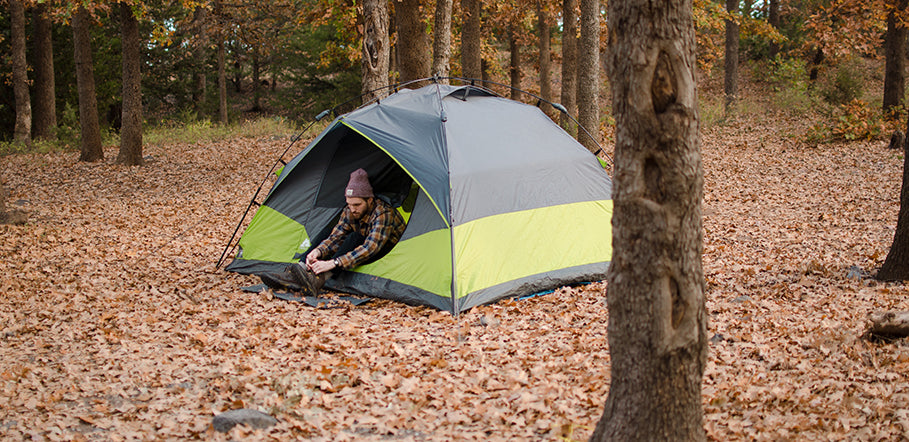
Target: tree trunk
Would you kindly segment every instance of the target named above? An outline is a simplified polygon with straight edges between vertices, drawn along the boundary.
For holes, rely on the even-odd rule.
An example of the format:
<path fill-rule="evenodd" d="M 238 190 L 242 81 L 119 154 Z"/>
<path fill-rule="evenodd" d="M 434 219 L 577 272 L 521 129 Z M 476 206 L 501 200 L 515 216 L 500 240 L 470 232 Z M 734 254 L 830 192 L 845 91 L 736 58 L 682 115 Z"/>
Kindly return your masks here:
<path fill-rule="evenodd" d="M 25 212 L 18 210 L 8 210 L 6 204 L 6 195 L 5 186 L 0 178 L 0 224 L 23 224 L 27 222 L 27 216 Z"/>
<path fill-rule="evenodd" d="M 100 122 L 98 117 L 97 102 L 91 48 L 90 28 L 92 19 L 85 7 L 79 7 L 73 15 L 72 19 L 75 68 L 76 72 L 79 101 L 79 117 L 81 129 L 81 138 L 80 161 L 97 161 L 103 159 L 100 130 Z"/>
<path fill-rule="evenodd" d="M 433 55 L 431 73 L 432 76 L 444 78 L 450 76 L 451 40 L 451 25 L 453 0 L 437 0 L 434 21 L 433 33 L 434 37 L 433 42 Z M 448 84 L 447 79 L 442 82 Z"/>
<path fill-rule="evenodd" d="M 219 26 L 215 33 L 217 52 L 218 92 L 219 102 L 218 108 L 219 112 L 219 123 L 226 126 L 229 122 L 227 92 L 226 56 L 224 30 Z M 213 9 L 214 17 L 217 23 L 221 21 L 222 6 L 220 0 L 214 0 Z"/>
<path fill-rule="evenodd" d="M 253 92 L 254 96 L 253 109 L 254 112 L 259 112 L 261 109 L 261 92 L 260 59 L 258 46 L 254 46 L 253 51 L 252 65 L 253 71 L 252 70 Z"/>
<path fill-rule="evenodd" d="M 517 101 L 520 97 L 519 91 L 521 86 L 520 48 L 517 41 L 516 33 L 514 30 L 514 24 L 509 27 L 508 35 L 510 55 L 509 74 L 510 72 L 510 98 Z"/>
<path fill-rule="evenodd" d="M 703 195 L 703 168 L 699 150 L 694 29 L 691 0 L 676 2 L 652 2 L 645 0 L 614 0 L 609 2 L 610 31 L 609 62 L 616 130 L 612 262 L 608 273 L 607 300 L 609 314 L 607 334 L 611 361 L 611 380 L 603 414 L 591 439 L 597 441 L 705 440 L 700 388 L 707 357 L 705 285 L 702 263 L 703 241 L 701 210 Z"/>
<path fill-rule="evenodd" d="M 12 77 L 15 105 L 14 141 L 27 145 L 31 145 L 31 136 L 32 114 L 27 73 L 28 67 L 26 55 L 25 14 L 23 0 L 9 0 L 10 12 L 10 43 L 12 67 Z"/>
<path fill-rule="evenodd" d="M 904 155 L 904 159 L 900 199 L 900 205 L 894 238 L 890 249 L 884 263 L 876 276 L 877 280 L 888 281 L 900 281 L 909 280 L 909 155 Z M 909 123 L 906 128 L 909 129 Z"/>
<path fill-rule="evenodd" d="M 819 78 L 820 69 L 821 65 L 825 59 L 825 55 L 822 48 L 818 47 L 815 52 L 810 64 L 809 73 L 809 80 L 810 82 L 809 87 L 813 86 L 814 82 Z"/>
<path fill-rule="evenodd" d="M 548 13 L 545 7 L 543 0 L 537 0 L 536 4 L 539 59 L 540 71 L 539 79 L 540 83 L 540 96 L 547 101 L 552 101 L 551 82 L 550 29 Z"/>
<path fill-rule="evenodd" d="M 724 82 L 725 104 L 725 115 L 729 116 L 734 113 L 735 105 L 737 100 L 739 48 L 739 25 L 737 21 L 733 20 L 725 20 L 725 69 Z M 739 0 L 726 0 L 726 8 L 728 13 L 733 16 L 738 16 L 738 6 Z"/>
<path fill-rule="evenodd" d="M 35 80 L 34 85 L 33 134 L 35 138 L 50 139 L 55 139 L 57 122 L 56 113 L 54 64 L 53 55 L 52 21 L 47 15 L 47 6 L 44 2 L 35 6 L 33 13 L 34 33 L 34 62 Z"/>
<path fill-rule="evenodd" d="M 461 46 L 462 57 L 461 62 L 461 66 L 462 76 L 466 78 L 481 79 L 483 75 L 481 59 L 481 24 L 482 0 L 461 0 L 461 8 L 464 15 L 462 23 Z"/>
<path fill-rule="evenodd" d="M 885 70 L 883 100 L 883 112 L 890 113 L 897 111 L 902 107 L 905 88 L 904 83 L 906 59 L 907 30 L 899 16 L 907 9 L 907 0 L 892 0 L 887 2 L 892 6 L 888 14 L 884 46 L 885 54 Z"/>
<path fill-rule="evenodd" d="M 779 0 L 769 0 L 768 22 L 774 29 L 779 30 L 780 26 L 779 4 Z M 774 60 L 778 56 L 780 49 L 779 43 L 771 41 L 769 45 L 769 53 L 768 53 L 770 60 Z"/>
<path fill-rule="evenodd" d="M 141 41 L 138 26 L 138 21 L 128 3 L 121 2 L 120 7 L 122 50 L 122 84 L 123 92 L 122 115 L 120 138 L 120 148 L 116 162 L 122 164 L 130 166 L 143 164 L 143 145 L 141 77 L 140 69 L 141 63 Z"/>
<path fill-rule="evenodd" d="M 567 114 L 560 114 L 560 124 L 568 133 L 576 135 L 578 130 L 570 117 L 574 117 L 577 112 L 576 96 L 577 86 L 576 68 L 577 64 L 577 0 L 563 0 L 562 10 L 563 16 L 562 51 L 561 80 L 561 104 L 568 110 Z"/>
<path fill-rule="evenodd" d="M 363 102 L 365 103 L 385 95 L 385 90 L 377 91 L 377 89 L 387 86 L 389 73 L 389 54 L 388 15 L 387 2 L 383 0 L 365 0 L 362 5 L 362 14 L 360 20 L 364 34 L 362 38 L 362 80 Z"/>
<path fill-rule="evenodd" d="M 431 67 L 430 50 L 430 39 L 421 15 L 420 0 L 401 0 L 396 2 L 397 44 L 401 55 L 398 67 L 400 76 L 398 81 L 403 82 L 429 77 Z M 409 87 L 416 88 L 422 86 L 422 84 L 414 84 Z"/>
<path fill-rule="evenodd" d="M 577 101 L 578 107 L 578 122 L 589 132 L 589 136 L 581 129 L 578 133 L 578 141 L 593 153 L 599 149 L 599 53 L 599 20 L 600 12 L 598 0 L 580 0 L 580 39 L 578 43 L 577 77 L 578 81 Z"/>

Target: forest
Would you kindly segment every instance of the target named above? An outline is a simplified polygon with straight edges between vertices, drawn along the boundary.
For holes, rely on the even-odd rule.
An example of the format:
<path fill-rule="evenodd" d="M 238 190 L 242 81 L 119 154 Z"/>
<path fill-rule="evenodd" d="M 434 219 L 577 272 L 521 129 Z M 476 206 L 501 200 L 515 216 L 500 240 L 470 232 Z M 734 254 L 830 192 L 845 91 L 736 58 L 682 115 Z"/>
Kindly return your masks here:
<path fill-rule="evenodd" d="M 0 438 L 15 440 L 598 440 L 909 440 L 909 345 L 904 337 L 872 332 L 883 312 L 909 312 L 905 275 L 884 276 L 900 258 L 900 234 L 909 232 L 909 176 L 905 173 L 907 1 L 899 0 L 642 1 L 322 0 L 132 0 L 127 2 L 0 0 L 0 332 Z M 355 305 L 341 301 L 313 306 L 241 290 L 259 279 L 218 269 L 216 261 L 272 159 L 314 138 L 325 123 L 313 122 L 327 109 L 337 116 L 394 90 L 432 81 L 475 82 L 497 93 L 538 107 L 604 161 L 615 181 L 614 258 L 609 280 L 559 288 L 545 295 L 500 301 L 458 314 L 378 299 Z M 222 417 L 238 409 L 254 413 L 246 425 L 224 426 Z M 645 113 L 628 94 L 644 89 L 653 95 Z M 653 225 L 669 226 L 669 235 L 653 235 Z"/>

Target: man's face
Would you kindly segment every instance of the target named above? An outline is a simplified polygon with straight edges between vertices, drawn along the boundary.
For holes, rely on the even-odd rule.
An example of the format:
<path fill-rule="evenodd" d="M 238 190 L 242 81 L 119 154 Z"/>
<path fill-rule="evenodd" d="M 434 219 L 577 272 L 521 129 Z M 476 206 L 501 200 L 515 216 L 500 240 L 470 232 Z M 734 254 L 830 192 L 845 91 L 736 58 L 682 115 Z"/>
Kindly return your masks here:
<path fill-rule="evenodd" d="M 367 211 L 368 207 L 368 202 L 366 199 L 358 197 L 346 197 L 346 202 L 351 214 L 355 220 L 360 220 L 364 215 Z"/>

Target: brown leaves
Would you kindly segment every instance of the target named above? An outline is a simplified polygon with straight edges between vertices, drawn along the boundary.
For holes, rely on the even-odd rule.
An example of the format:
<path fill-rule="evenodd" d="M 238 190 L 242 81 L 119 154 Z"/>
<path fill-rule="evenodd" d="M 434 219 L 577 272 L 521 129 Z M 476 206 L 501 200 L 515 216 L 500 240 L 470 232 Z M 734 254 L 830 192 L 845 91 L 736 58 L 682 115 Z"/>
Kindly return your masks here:
<path fill-rule="evenodd" d="M 268 439 L 356 440 L 390 438 L 421 440 L 518 440 L 587 439 L 602 411 L 610 379 L 603 282 L 522 301 L 504 301 L 453 317 L 450 313 L 378 300 L 359 307 L 320 310 L 238 290 L 257 279 L 213 270 L 213 264 L 264 171 L 261 165 L 285 148 L 287 140 L 231 143 L 147 148 L 156 160 L 141 168 L 76 163 L 75 154 L 6 156 L 2 172 L 14 200 L 29 200 L 30 225 L 0 227 L 0 390 L 0 437 L 5 438 Z M 705 134 L 705 266 L 711 345 L 703 385 L 705 425 L 712 439 L 896 439 L 909 433 L 909 350 L 902 340 L 878 345 L 861 339 L 865 318 L 870 311 L 909 309 L 906 287 L 846 276 L 853 265 L 871 274 L 886 256 L 896 219 L 901 160 L 881 144 L 859 143 L 808 148 L 739 122 Z M 266 431 L 237 427 L 224 436 L 209 428 L 213 415 L 235 408 L 256 408 L 276 416 L 280 424 Z"/>

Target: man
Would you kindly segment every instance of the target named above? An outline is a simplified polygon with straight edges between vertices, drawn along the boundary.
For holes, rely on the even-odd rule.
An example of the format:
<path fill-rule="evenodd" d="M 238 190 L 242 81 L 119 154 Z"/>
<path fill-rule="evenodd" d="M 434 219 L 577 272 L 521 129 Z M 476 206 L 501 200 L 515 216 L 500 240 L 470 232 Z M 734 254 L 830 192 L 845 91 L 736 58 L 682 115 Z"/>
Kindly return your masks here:
<path fill-rule="evenodd" d="M 390 251 L 400 238 L 406 226 L 404 220 L 396 210 L 387 203 L 375 196 L 366 171 L 361 168 L 351 173 L 349 182 L 345 190 L 346 204 L 338 223 L 327 238 L 308 253 L 303 261 L 289 266 L 282 273 L 266 273 L 259 275 L 263 282 L 272 289 L 289 289 L 302 292 L 306 295 L 317 295 L 334 270 L 349 269 L 376 260 Z"/>

